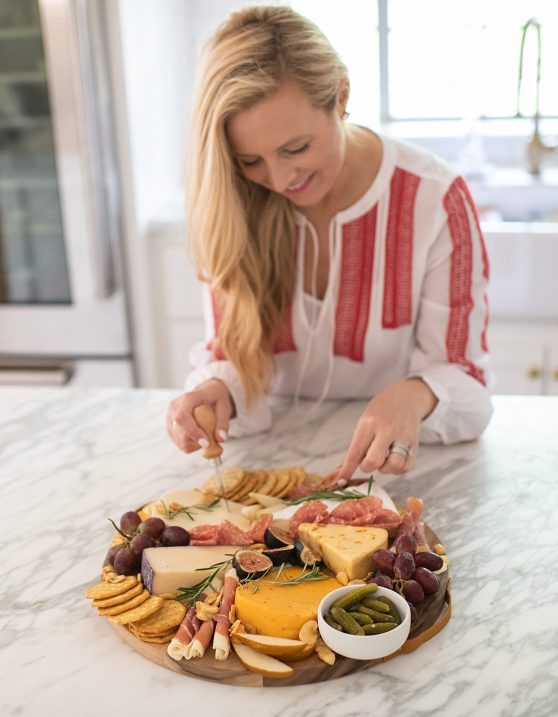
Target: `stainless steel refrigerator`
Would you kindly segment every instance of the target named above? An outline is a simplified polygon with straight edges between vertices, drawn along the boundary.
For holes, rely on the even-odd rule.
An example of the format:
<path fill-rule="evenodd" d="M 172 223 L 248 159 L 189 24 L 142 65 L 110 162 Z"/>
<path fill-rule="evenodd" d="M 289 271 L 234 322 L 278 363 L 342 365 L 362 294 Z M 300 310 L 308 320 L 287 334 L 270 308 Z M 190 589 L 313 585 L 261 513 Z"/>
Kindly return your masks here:
<path fill-rule="evenodd" d="M 113 130 L 113 116 L 103 0 L 0 0 L 0 384 L 134 385 L 122 263 L 119 186 Z"/>

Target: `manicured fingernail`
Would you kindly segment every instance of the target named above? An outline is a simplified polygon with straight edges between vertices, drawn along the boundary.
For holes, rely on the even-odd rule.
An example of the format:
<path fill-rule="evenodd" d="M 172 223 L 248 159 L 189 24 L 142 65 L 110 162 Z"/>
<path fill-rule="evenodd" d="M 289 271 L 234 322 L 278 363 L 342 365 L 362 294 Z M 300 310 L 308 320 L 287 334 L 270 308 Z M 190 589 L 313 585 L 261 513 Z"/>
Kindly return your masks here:
<path fill-rule="evenodd" d="M 200 438 L 198 441 L 198 445 L 202 448 L 206 448 L 209 446 L 209 442 L 208 440 L 204 438 Z"/>
<path fill-rule="evenodd" d="M 220 430 L 219 430 L 218 434 L 222 442 L 225 442 L 227 439 L 227 432 L 222 429 Z"/>

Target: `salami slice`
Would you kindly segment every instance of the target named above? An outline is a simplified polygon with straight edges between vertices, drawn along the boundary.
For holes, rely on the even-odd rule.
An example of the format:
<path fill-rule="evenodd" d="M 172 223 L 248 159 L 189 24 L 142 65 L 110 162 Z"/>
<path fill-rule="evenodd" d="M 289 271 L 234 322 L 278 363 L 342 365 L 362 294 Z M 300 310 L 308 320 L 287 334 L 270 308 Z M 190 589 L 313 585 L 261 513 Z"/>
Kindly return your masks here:
<path fill-rule="evenodd" d="M 264 536 L 265 532 L 274 520 L 273 515 L 265 515 L 260 517 L 253 527 L 248 531 L 248 534 L 251 538 L 254 543 L 264 543 Z"/>
<path fill-rule="evenodd" d="M 239 528 L 227 520 L 223 520 L 217 527 L 218 533 L 218 545 L 230 545 L 243 546 L 250 545 L 254 542 L 249 534 Z"/>
<path fill-rule="evenodd" d="M 334 508 L 330 515 L 329 522 L 342 524 L 365 525 L 372 525 L 376 513 L 381 509 L 383 504 L 380 498 L 373 496 L 369 496 L 358 499 L 350 499 L 342 502 Z M 357 520 L 364 518 L 364 520 Z"/>
<path fill-rule="evenodd" d="M 322 501 L 311 501 L 304 504 L 294 513 L 289 522 L 289 531 L 292 536 L 296 537 L 298 533 L 298 526 L 302 523 L 326 523 L 329 516 L 329 512 L 327 507 Z"/>
<path fill-rule="evenodd" d="M 197 546 L 218 545 L 218 525 L 201 525 L 193 527 L 190 531 L 190 545 Z"/>

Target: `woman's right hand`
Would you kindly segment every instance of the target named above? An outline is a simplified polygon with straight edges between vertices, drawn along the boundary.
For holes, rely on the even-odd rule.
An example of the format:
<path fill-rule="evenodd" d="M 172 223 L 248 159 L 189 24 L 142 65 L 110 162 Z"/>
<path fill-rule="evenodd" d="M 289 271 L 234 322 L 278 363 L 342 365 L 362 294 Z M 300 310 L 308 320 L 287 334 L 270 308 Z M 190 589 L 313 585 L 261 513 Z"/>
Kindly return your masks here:
<path fill-rule="evenodd" d="M 211 379 L 198 386 L 194 391 L 185 393 L 170 402 L 167 414 L 167 431 L 172 440 L 179 448 L 187 453 L 194 452 L 204 445 L 203 440 L 207 443 L 209 438 L 198 425 L 193 416 L 193 412 L 196 406 L 206 404 L 212 406 L 216 417 L 215 440 L 221 443 L 225 441 L 228 433 L 230 420 L 235 414 L 235 406 L 231 395 L 225 384 L 217 379 Z"/>

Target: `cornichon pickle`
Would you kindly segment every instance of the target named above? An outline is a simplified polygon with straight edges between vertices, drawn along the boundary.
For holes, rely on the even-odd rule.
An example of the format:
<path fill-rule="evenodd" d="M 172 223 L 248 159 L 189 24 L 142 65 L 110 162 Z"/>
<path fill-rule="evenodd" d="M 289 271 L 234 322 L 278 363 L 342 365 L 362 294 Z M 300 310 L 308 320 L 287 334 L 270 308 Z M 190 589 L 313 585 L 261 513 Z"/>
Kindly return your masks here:
<path fill-rule="evenodd" d="M 361 612 L 371 617 L 375 623 L 393 622 L 394 620 L 392 616 L 388 614 L 378 612 L 367 607 L 361 604 L 360 612 Z"/>
<path fill-rule="evenodd" d="M 324 618 L 325 622 L 333 628 L 339 631 L 343 631 L 343 627 L 338 623 L 328 614 L 323 616 L 325 617 Z M 368 619 L 372 622 L 371 618 L 366 618 Z"/>
<path fill-rule="evenodd" d="M 369 608 L 377 611 L 383 613 L 389 613 L 389 607 L 382 601 L 378 599 L 368 598 L 362 599 L 362 604 Z"/>
<path fill-rule="evenodd" d="M 364 633 L 367 635 L 374 634 L 378 634 L 387 632 L 397 627 L 396 623 L 392 622 L 387 622 L 385 623 L 375 623 L 371 625 L 367 625 L 363 626 Z"/>
<path fill-rule="evenodd" d="M 357 635 L 363 635 L 365 634 L 362 626 L 348 613 L 344 609 L 336 607 L 332 607 L 329 614 L 331 618 L 342 626 L 344 631 L 350 634 Z"/>
<path fill-rule="evenodd" d="M 380 596 L 378 600 L 387 605 L 389 610 L 389 614 L 393 617 L 397 624 L 400 624 L 401 620 L 400 614 L 394 604 L 386 597 Z"/>
<path fill-rule="evenodd" d="M 362 626 L 372 624 L 374 623 L 373 619 L 367 615 L 360 612 L 354 612 L 352 611 L 348 614 Z"/>
<path fill-rule="evenodd" d="M 331 608 L 340 608 L 345 609 L 354 604 L 361 601 L 364 598 L 368 596 L 377 590 L 377 584 L 371 583 L 346 593 L 339 598 L 332 604 Z"/>

